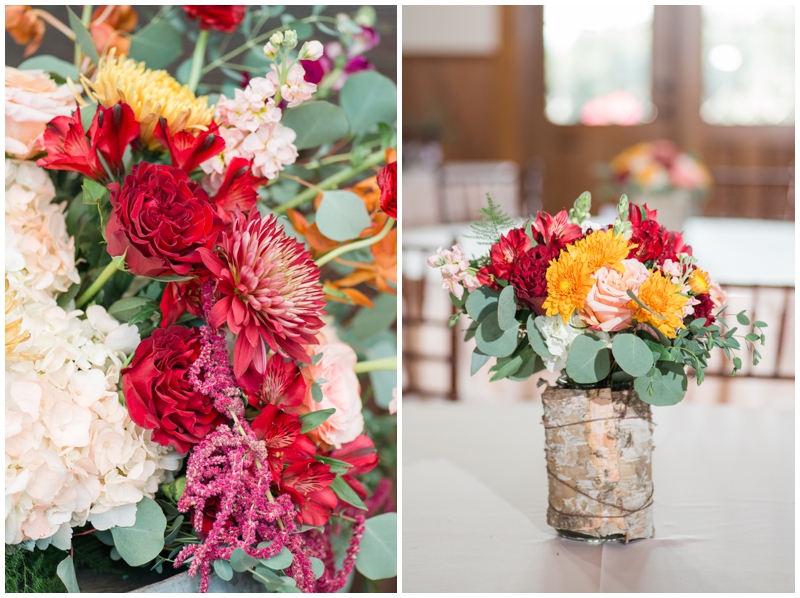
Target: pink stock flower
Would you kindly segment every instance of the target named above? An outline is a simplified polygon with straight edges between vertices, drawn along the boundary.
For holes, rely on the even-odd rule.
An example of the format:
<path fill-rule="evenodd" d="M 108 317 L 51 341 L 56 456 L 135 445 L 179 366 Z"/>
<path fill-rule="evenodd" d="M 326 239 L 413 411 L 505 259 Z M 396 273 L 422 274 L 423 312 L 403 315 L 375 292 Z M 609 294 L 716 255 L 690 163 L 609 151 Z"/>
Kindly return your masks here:
<path fill-rule="evenodd" d="M 227 322 L 229 329 L 237 337 L 234 352 L 234 373 L 238 378 L 243 375 L 251 361 L 258 372 L 264 372 L 267 364 L 267 347 L 284 356 L 306 363 L 310 360 L 303 345 L 317 345 L 316 333 L 323 325 L 324 296 L 320 282 L 320 273 L 307 249 L 295 240 L 284 233 L 275 216 L 262 217 L 255 208 L 247 215 L 236 213 L 228 230 L 220 236 L 217 253 L 207 250 L 200 253 L 203 261 L 217 282 L 217 292 L 221 297 L 209 314 L 209 323 L 216 328 Z"/>
<path fill-rule="evenodd" d="M 310 99 L 317 89 L 316 84 L 306 81 L 305 76 L 305 70 L 301 64 L 295 63 L 290 68 L 286 76 L 284 84 L 280 86 L 281 95 L 283 99 L 287 101 L 289 108 L 295 107 Z M 271 81 L 276 87 L 279 85 L 279 78 L 275 64 L 273 62 L 271 72 L 267 74 L 267 79 Z"/>
<path fill-rule="evenodd" d="M 440 247 L 435 254 L 429 257 L 427 261 L 429 266 L 440 269 L 444 281 L 443 288 L 451 292 L 460 300 L 465 290 L 472 292 L 481 285 L 476 276 L 469 273 L 469 263 L 461 247 L 457 244 L 450 250 L 444 250 Z"/>

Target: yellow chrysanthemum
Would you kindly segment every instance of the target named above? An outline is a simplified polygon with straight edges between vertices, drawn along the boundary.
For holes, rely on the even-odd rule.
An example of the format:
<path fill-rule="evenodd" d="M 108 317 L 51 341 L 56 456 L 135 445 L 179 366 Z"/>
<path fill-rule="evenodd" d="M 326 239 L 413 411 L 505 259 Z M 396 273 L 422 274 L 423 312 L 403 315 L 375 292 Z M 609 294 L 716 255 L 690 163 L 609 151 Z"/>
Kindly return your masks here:
<path fill-rule="evenodd" d="M 636 245 L 630 245 L 622 234 L 614 234 L 613 230 L 597 230 L 577 241 L 566 249 L 571 254 L 581 254 L 585 256 L 589 268 L 592 274 L 596 273 L 600 268 L 606 266 L 622 272 L 625 270 L 620 261 L 627 258 L 631 248 Z"/>
<path fill-rule="evenodd" d="M 19 345 L 30 338 L 30 333 L 26 331 L 22 330 L 22 317 L 5 324 L 5 358 L 7 362 L 16 362 L 29 360 L 34 361 L 43 357 L 41 355 L 29 353 L 17 353 L 15 352 Z M 6 316 L 15 309 L 22 303 L 22 299 L 18 297 L 15 291 L 9 291 L 9 282 L 7 278 L 5 281 L 5 312 Z"/>
<path fill-rule="evenodd" d="M 696 268 L 689 276 L 688 283 L 691 289 L 697 295 L 709 293 L 710 285 L 709 277 L 707 272 Z"/>
<path fill-rule="evenodd" d="M 208 107 L 206 96 L 196 97 L 186 86 L 182 85 L 164 70 L 151 70 L 134 60 L 116 56 L 113 47 L 108 55 L 100 59 L 95 80 L 91 82 L 82 75 L 81 81 L 89 96 L 94 100 L 107 107 L 115 105 L 120 101 L 130 105 L 141 128 L 139 137 L 143 145 L 149 149 L 156 149 L 161 146 L 153 134 L 160 116 L 166 119 L 172 133 L 187 129 L 205 130 L 213 119 L 214 107 Z"/>
<path fill-rule="evenodd" d="M 644 309 L 635 301 L 630 301 L 628 307 L 633 311 L 633 317 L 636 321 L 650 324 L 659 330 L 668 338 L 674 338 L 676 329 L 684 327 L 682 320 L 684 316 L 683 309 L 689 298 L 680 294 L 681 286 L 671 282 L 669 277 L 665 276 L 660 272 L 654 271 L 648 279 L 640 287 L 638 293 L 639 300 L 650 309 Z"/>
<path fill-rule="evenodd" d="M 576 309 L 582 309 L 585 303 L 586 298 L 594 283 L 591 277 L 592 272 L 589 267 L 586 256 L 581 253 L 571 253 L 567 251 L 562 251 L 557 260 L 552 261 L 546 273 L 547 287 L 547 297 L 543 304 L 548 316 L 560 314 L 565 324 Z"/>

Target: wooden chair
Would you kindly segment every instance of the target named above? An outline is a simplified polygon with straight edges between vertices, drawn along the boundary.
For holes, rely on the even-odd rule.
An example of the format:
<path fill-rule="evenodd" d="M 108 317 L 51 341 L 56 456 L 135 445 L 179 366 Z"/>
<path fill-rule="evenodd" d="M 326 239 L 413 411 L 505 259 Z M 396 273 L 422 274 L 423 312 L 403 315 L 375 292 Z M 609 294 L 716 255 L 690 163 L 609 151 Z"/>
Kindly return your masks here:
<path fill-rule="evenodd" d="M 515 162 L 477 161 L 465 161 L 463 162 L 445 162 L 440 171 L 440 181 L 438 202 L 441 222 L 447 223 L 472 221 L 478 218 L 478 210 L 486 205 L 486 193 L 490 194 L 495 203 L 503 207 L 510 216 L 521 216 L 520 193 L 520 168 Z"/>
<path fill-rule="evenodd" d="M 711 195 L 704 208 L 704 217 L 719 217 L 754 218 L 786 220 L 794 220 L 794 163 L 787 167 L 733 166 L 710 166 L 714 180 L 714 185 Z"/>

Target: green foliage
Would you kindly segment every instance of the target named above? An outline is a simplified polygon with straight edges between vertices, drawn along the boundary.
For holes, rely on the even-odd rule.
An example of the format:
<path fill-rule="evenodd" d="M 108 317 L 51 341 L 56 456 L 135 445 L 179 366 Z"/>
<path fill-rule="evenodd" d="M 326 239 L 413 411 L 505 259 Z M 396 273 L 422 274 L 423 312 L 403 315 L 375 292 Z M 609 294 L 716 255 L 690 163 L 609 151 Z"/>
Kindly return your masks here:
<path fill-rule="evenodd" d="M 350 126 L 351 135 L 362 136 L 372 131 L 377 131 L 378 123 L 394 124 L 397 117 L 397 92 L 396 85 L 388 78 L 374 71 L 363 71 L 349 77 L 345 82 L 340 93 L 340 104 L 346 115 Z"/>
<path fill-rule="evenodd" d="M 515 299 L 515 291 L 513 287 L 509 285 L 502 290 L 499 297 L 497 310 L 498 316 L 498 322 L 502 330 L 509 330 L 518 326 L 516 318 L 517 307 Z"/>
<path fill-rule="evenodd" d="M 648 345 L 642 340 L 633 334 L 619 334 L 613 337 L 612 354 L 621 368 L 632 377 L 645 376 L 651 369 L 654 362 L 653 355 Z"/>
<path fill-rule="evenodd" d="M 146 564 L 156 558 L 164 547 L 165 543 L 164 536 L 167 521 L 165 516 L 158 504 L 152 499 L 145 497 L 137 505 L 136 519 L 134 525 L 129 527 L 113 527 L 111 532 L 114 539 L 115 547 L 123 559 L 131 566 L 138 566 Z"/>
<path fill-rule="evenodd" d="M 169 21 L 162 19 L 157 21 L 152 21 L 141 29 L 136 35 L 132 36 L 129 55 L 135 60 L 145 63 L 149 69 L 162 69 L 173 63 L 182 54 L 182 40 L 181 35 Z"/>
<path fill-rule="evenodd" d="M 365 529 L 361 543 L 361 547 L 356 560 L 356 568 L 365 577 L 373 580 L 390 578 L 397 576 L 397 513 L 387 513 L 368 519 L 365 524 Z"/>
<path fill-rule="evenodd" d="M 71 556 L 68 556 L 58 564 L 56 572 L 58 576 L 63 582 L 69 593 L 80 593 L 81 591 L 78 585 L 73 560 Z"/>
<path fill-rule="evenodd" d="M 544 358 L 550 358 L 553 356 L 548 349 L 543 335 L 539 329 L 535 326 L 535 317 L 532 313 L 528 319 L 526 328 L 529 341 L 532 348 L 537 354 Z"/>
<path fill-rule="evenodd" d="M 6 545 L 5 572 L 5 593 L 12 593 L 66 593 L 67 589 L 57 575 L 57 568 L 59 564 L 65 558 L 65 552 L 51 546 L 44 551 L 37 549 L 30 551 L 21 547 L 20 545 L 12 546 Z"/>
<path fill-rule="evenodd" d="M 316 222 L 320 232 L 330 239 L 341 242 L 357 238 L 362 231 L 370 225 L 370 217 L 363 202 L 359 196 L 354 193 L 347 191 L 325 191 L 316 215 Z"/>
<path fill-rule="evenodd" d="M 498 317 L 496 311 L 486 316 L 481 322 L 476 333 L 476 340 L 478 348 L 483 352 L 494 357 L 505 357 L 512 354 L 517 346 L 519 324 L 517 323 L 512 327 L 507 330 L 503 330 L 498 323 Z"/>
<path fill-rule="evenodd" d="M 610 362 L 609 353 L 605 341 L 591 333 L 587 333 L 577 337 L 572 344 L 567 358 L 566 371 L 570 378 L 578 384 L 593 384 L 605 378 L 610 373 Z"/>
<path fill-rule="evenodd" d="M 21 70 L 43 70 L 56 78 L 58 83 L 64 84 L 68 76 L 76 83 L 79 79 L 79 69 L 72 64 L 56 57 L 49 55 L 40 55 L 29 58 L 21 63 L 18 68 Z"/>
<path fill-rule="evenodd" d="M 80 18 L 67 6 L 69 25 L 76 37 L 76 44 L 80 47 L 81 51 L 89 57 L 95 65 L 99 63 L 99 57 L 90 33 L 82 23 Z"/>
<path fill-rule="evenodd" d="M 574 205 L 569 211 L 569 220 L 571 223 L 580 225 L 581 223 L 589 218 L 591 214 L 591 194 L 587 191 L 584 192 L 575 200 Z"/>
<path fill-rule="evenodd" d="M 499 298 L 499 294 L 488 287 L 483 286 L 470 293 L 466 301 L 465 308 L 467 313 L 474 321 L 479 323 L 490 313 L 496 311 Z"/>
<path fill-rule="evenodd" d="M 647 375 L 634 379 L 633 385 L 639 398 L 643 401 L 655 406 L 665 406 L 677 404 L 684 398 L 687 388 L 687 379 L 684 367 L 676 363 L 666 362 L 658 362 L 655 367 L 650 370 Z"/>
<path fill-rule="evenodd" d="M 481 220 L 472 224 L 472 235 L 467 236 L 475 240 L 484 245 L 493 245 L 499 241 L 503 232 L 504 231 L 513 227 L 515 222 L 500 206 L 495 204 L 487 192 L 487 207 L 479 209 Z"/>
<path fill-rule="evenodd" d="M 361 510 L 367 510 L 367 509 L 360 497 L 355 492 L 346 481 L 343 480 L 339 474 L 331 484 L 330 487 L 341 500 Z"/>
<path fill-rule="evenodd" d="M 325 101 L 312 101 L 304 103 L 296 108 L 286 110 L 281 121 L 283 125 L 294 130 L 297 135 L 294 144 L 299 150 L 317 147 L 325 143 L 333 142 L 345 137 L 350 129 L 346 114 L 342 108 Z"/>
<path fill-rule="evenodd" d="M 302 425 L 300 433 L 303 434 L 315 429 L 327 420 L 337 410 L 334 408 L 313 411 L 299 416 L 299 419 Z"/>
<path fill-rule="evenodd" d="M 490 359 L 490 356 L 482 352 L 476 347 L 473 351 L 472 356 L 470 372 L 471 375 L 475 375 Z"/>

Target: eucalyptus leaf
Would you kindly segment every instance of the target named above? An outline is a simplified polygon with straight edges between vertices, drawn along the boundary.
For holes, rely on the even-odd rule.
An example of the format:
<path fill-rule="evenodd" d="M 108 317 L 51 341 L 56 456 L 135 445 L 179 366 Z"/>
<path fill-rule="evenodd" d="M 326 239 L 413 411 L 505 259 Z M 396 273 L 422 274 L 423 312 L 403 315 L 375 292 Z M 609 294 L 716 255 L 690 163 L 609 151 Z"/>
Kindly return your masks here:
<path fill-rule="evenodd" d="M 91 35 L 78 17 L 68 5 L 67 7 L 68 17 L 70 27 L 75 34 L 76 38 L 76 43 L 84 54 L 88 56 L 95 65 L 99 64 L 99 57 L 93 41 Z"/>
<path fill-rule="evenodd" d="M 260 563 L 273 570 L 282 570 L 287 568 L 292 564 L 293 556 L 291 552 L 284 546 L 281 551 L 276 555 L 267 559 L 259 559 Z"/>
<path fill-rule="evenodd" d="M 72 556 L 67 556 L 64 560 L 59 563 L 56 570 L 57 575 L 61 580 L 69 593 L 80 593 L 81 591 L 78 585 L 73 562 Z"/>
<path fill-rule="evenodd" d="M 479 322 L 485 318 L 489 313 L 496 311 L 499 298 L 499 293 L 488 288 L 489 287 L 481 286 L 470 294 L 466 302 L 465 307 L 468 314 L 475 322 Z"/>
<path fill-rule="evenodd" d="M 634 379 L 634 388 L 640 400 L 655 406 L 667 406 L 676 404 L 682 400 L 687 390 L 687 379 L 683 365 L 672 362 L 663 362 L 659 361 L 646 376 L 639 377 Z"/>
<path fill-rule="evenodd" d="M 229 562 L 221 559 L 216 559 L 213 564 L 215 573 L 222 579 L 226 581 L 230 581 L 233 577 L 233 570 Z"/>
<path fill-rule="evenodd" d="M 545 369 L 545 365 L 541 357 L 531 350 L 530 357 L 526 357 L 522 366 L 514 373 L 508 376 L 508 379 L 515 381 L 522 381 L 526 380 L 535 373 Z"/>
<path fill-rule="evenodd" d="M 22 62 L 17 68 L 20 70 L 40 70 L 57 75 L 63 79 L 68 77 L 77 82 L 79 79 L 80 73 L 79 69 L 72 64 L 56 57 L 49 55 L 41 55 L 29 58 Z"/>
<path fill-rule="evenodd" d="M 607 376 L 610 370 L 610 356 L 604 340 L 590 333 L 586 333 L 575 338 L 568 354 L 566 366 L 567 373 L 572 380 L 581 384 L 595 383 Z"/>
<path fill-rule="evenodd" d="M 473 351 L 470 372 L 470 374 L 474 376 L 489 360 L 490 356 L 482 352 L 476 347 Z"/>
<path fill-rule="evenodd" d="M 357 238 L 363 230 L 370 225 L 370 217 L 363 202 L 359 196 L 354 193 L 347 191 L 335 190 L 337 191 L 325 191 L 321 202 L 316 214 L 316 223 L 320 233 L 332 240 L 341 242 Z"/>
<path fill-rule="evenodd" d="M 234 571 L 239 572 L 243 572 L 257 565 L 259 561 L 249 555 L 241 548 L 236 548 L 232 553 L 230 559 L 230 564 Z"/>
<path fill-rule="evenodd" d="M 124 560 L 131 566 L 138 566 L 143 565 L 154 559 L 164 547 L 164 532 L 166 528 L 166 517 L 156 502 L 150 498 L 144 497 L 137 505 L 136 519 L 134 525 L 129 527 L 115 527 L 111 529 L 115 547 Z"/>
<path fill-rule="evenodd" d="M 108 309 L 108 314 L 113 316 L 118 320 L 122 322 L 127 322 L 143 308 L 154 304 L 153 300 L 141 297 L 127 297 L 114 302 Z"/>
<path fill-rule="evenodd" d="M 553 357 L 547 347 L 544 337 L 541 332 L 535 324 L 535 317 L 532 313 L 528 318 L 526 328 L 529 341 L 534 351 L 543 358 L 551 358 Z"/>
<path fill-rule="evenodd" d="M 320 403 L 324 397 L 320 384 L 318 382 L 314 381 L 311 388 L 312 392 L 312 398 L 318 403 Z"/>
<path fill-rule="evenodd" d="M 397 576 L 397 513 L 386 513 L 369 519 L 365 523 L 365 529 L 362 537 L 360 550 L 356 559 L 356 568 L 365 577 L 372 580 L 391 578 Z"/>
<path fill-rule="evenodd" d="M 516 311 L 515 290 L 510 284 L 501 291 L 498 301 L 498 322 L 502 330 L 509 330 L 518 326 L 516 318 Z"/>
<path fill-rule="evenodd" d="M 496 357 L 505 357 L 511 355 L 517 347 L 518 335 L 518 325 L 506 330 L 502 330 L 499 325 L 497 317 L 497 312 L 493 312 L 484 318 L 478 328 L 476 335 L 476 340 L 478 348 L 484 353 Z"/>
<path fill-rule="evenodd" d="M 634 377 L 638 377 L 646 375 L 653 366 L 654 361 L 652 352 L 649 346 L 641 339 L 633 334 L 618 334 L 613 338 L 612 352 L 617 362 L 624 371 Z"/>
<path fill-rule="evenodd" d="M 317 147 L 325 143 L 337 141 L 347 136 L 349 125 L 345 112 L 340 107 L 325 101 L 306 102 L 295 108 L 284 111 L 281 124 L 294 130 L 297 136 L 294 143 L 298 150 Z"/>
<path fill-rule="evenodd" d="M 319 579 L 325 571 L 325 567 L 323 562 L 319 559 L 315 557 L 310 557 L 311 567 L 316 579 Z"/>
<path fill-rule="evenodd" d="M 169 21 L 163 19 L 152 22 L 144 27 L 135 35 L 131 39 L 129 55 L 136 60 L 145 63 L 148 68 L 153 69 L 165 68 L 174 62 L 182 54 L 182 39 L 180 34 Z"/>
<path fill-rule="evenodd" d="M 397 87 L 391 80 L 375 71 L 363 71 L 351 76 L 346 80 L 340 93 L 340 104 L 347 116 L 350 126 L 351 134 L 356 136 L 365 134 L 373 130 L 377 130 L 377 124 L 381 122 L 391 125 L 395 123 L 397 116 Z"/>
<path fill-rule="evenodd" d="M 517 372 L 524 363 L 524 357 L 521 355 L 512 356 L 508 358 L 501 364 L 499 359 L 497 364 L 500 365 L 490 379 L 490 381 L 497 381 L 507 377 Z"/>

